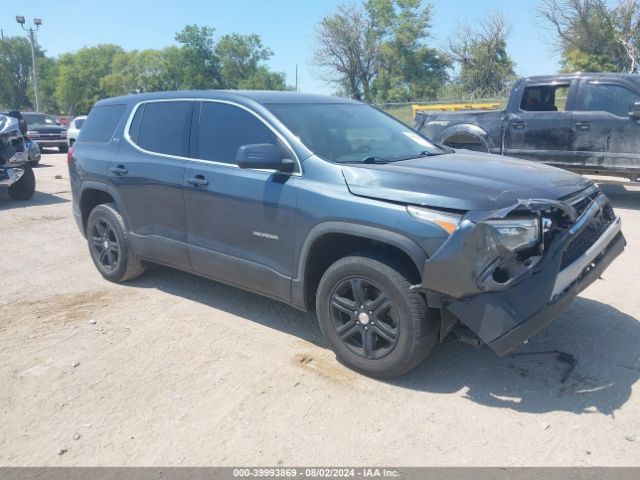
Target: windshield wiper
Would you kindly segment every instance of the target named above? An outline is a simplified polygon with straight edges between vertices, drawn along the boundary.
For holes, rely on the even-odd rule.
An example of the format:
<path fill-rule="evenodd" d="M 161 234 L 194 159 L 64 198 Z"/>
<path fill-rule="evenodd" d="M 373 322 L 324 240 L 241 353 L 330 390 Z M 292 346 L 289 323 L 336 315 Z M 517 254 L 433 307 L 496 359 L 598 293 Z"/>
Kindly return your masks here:
<path fill-rule="evenodd" d="M 390 161 L 396 162 L 414 159 L 418 158 L 436 156 L 444 154 L 449 152 L 435 152 L 424 151 L 414 154 L 405 157 L 395 158 Z"/>
<path fill-rule="evenodd" d="M 339 162 L 337 163 L 348 164 L 384 164 L 389 163 L 389 160 L 380 157 L 371 156 L 367 157 L 366 157 L 361 160 L 356 160 Z"/>
<path fill-rule="evenodd" d="M 365 158 L 362 160 L 362 163 L 367 164 L 385 164 L 389 162 L 389 161 L 383 158 L 374 156 L 370 156 Z"/>

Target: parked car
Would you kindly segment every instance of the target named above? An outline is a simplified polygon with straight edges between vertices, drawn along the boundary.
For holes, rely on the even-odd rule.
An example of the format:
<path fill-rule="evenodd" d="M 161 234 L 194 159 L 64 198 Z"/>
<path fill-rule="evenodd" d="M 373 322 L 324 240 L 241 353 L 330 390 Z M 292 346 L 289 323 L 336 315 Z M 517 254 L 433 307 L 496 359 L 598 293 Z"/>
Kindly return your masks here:
<path fill-rule="evenodd" d="M 24 142 L 20 126 L 19 119 L 7 114 L 0 114 L 0 188 L 6 188 L 8 192 L 9 197 L 14 200 L 26 200 L 31 199 L 35 191 L 35 176 L 29 163 L 27 154 L 24 150 Z"/>
<path fill-rule="evenodd" d="M 22 114 L 27 123 L 28 129 L 27 136 L 32 139 L 37 141 L 41 148 L 53 148 L 57 147 L 61 153 L 67 153 L 68 147 L 66 136 L 66 128 L 57 124 L 53 119 L 43 113 L 27 112 L 23 112 Z"/>
<path fill-rule="evenodd" d="M 73 119 L 69 124 L 67 131 L 67 142 L 70 148 L 73 144 L 77 139 L 78 135 L 83 124 L 87 117 L 85 116 L 78 116 Z"/>
<path fill-rule="evenodd" d="M 101 100 L 93 107 L 68 158 L 74 215 L 98 271 L 108 280 L 122 282 L 140 275 L 149 262 L 167 265 L 275 298 L 302 310 L 316 310 L 321 328 L 340 361 L 353 369 L 375 377 L 396 377 L 414 367 L 455 328 L 501 354 L 509 352 L 551 321 L 581 291 L 595 281 L 625 246 L 619 220 L 606 197 L 587 178 L 545 165 L 440 146 L 391 117 L 368 105 L 332 97 L 279 92 L 198 91 L 144 94 Z"/>
<path fill-rule="evenodd" d="M 512 156 L 547 163 L 579 173 L 622 176 L 637 182 L 640 171 L 640 75 L 611 73 L 581 73 L 531 77 L 518 80 L 514 85 L 505 110 L 442 112 L 418 112 L 413 127 L 425 135 L 449 146 Z"/>
<path fill-rule="evenodd" d="M 24 139 L 25 152 L 27 153 L 29 163 L 32 167 L 38 165 L 41 159 L 41 152 L 37 143 L 28 137 Z"/>

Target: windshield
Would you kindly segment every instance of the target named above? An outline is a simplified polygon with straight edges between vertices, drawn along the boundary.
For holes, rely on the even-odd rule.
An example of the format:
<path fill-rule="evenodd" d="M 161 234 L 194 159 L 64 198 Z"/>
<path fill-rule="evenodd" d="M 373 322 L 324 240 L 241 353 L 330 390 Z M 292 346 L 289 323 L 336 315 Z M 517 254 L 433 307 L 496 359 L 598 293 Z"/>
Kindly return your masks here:
<path fill-rule="evenodd" d="M 425 138 L 400 122 L 368 105 L 360 104 L 298 104 L 269 104 L 265 106 L 284 123 L 291 132 L 295 135 L 312 151 L 324 159 L 340 163 L 382 163 L 402 160 L 427 155 L 437 155 L 445 152 Z"/>
<path fill-rule="evenodd" d="M 51 119 L 47 117 L 43 114 L 29 113 L 23 113 L 23 117 L 28 125 L 55 125 L 55 122 Z"/>

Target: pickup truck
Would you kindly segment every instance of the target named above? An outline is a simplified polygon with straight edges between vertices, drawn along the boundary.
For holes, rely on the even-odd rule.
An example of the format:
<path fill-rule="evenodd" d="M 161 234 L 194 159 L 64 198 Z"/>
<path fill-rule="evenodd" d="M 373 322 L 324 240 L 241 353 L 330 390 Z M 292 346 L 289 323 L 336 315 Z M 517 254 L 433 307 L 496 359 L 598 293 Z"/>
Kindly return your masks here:
<path fill-rule="evenodd" d="M 524 78 L 515 82 L 504 110 L 443 112 L 417 111 L 413 127 L 425 136 L 450 147 L 487 152 L 542 162 L 583 174 L 609 175 L 628 178 L 636 182 L 640 173 L 640 75 L 611 73 L 577 73 Z"/>

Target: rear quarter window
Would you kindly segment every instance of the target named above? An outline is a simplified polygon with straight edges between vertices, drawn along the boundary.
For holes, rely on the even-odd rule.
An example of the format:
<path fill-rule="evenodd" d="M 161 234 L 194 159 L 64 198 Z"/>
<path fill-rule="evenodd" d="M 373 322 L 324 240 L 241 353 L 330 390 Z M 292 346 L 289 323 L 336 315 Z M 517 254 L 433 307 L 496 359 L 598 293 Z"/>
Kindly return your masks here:
<path fill-rule="evenodd" d="M 110 141 L 123 114 L 126 106 L 123 104 L 109 105 L 93 107 L 88 116 L 79 135 L 78 141 L 87 142 L 106 143 Z"/>

